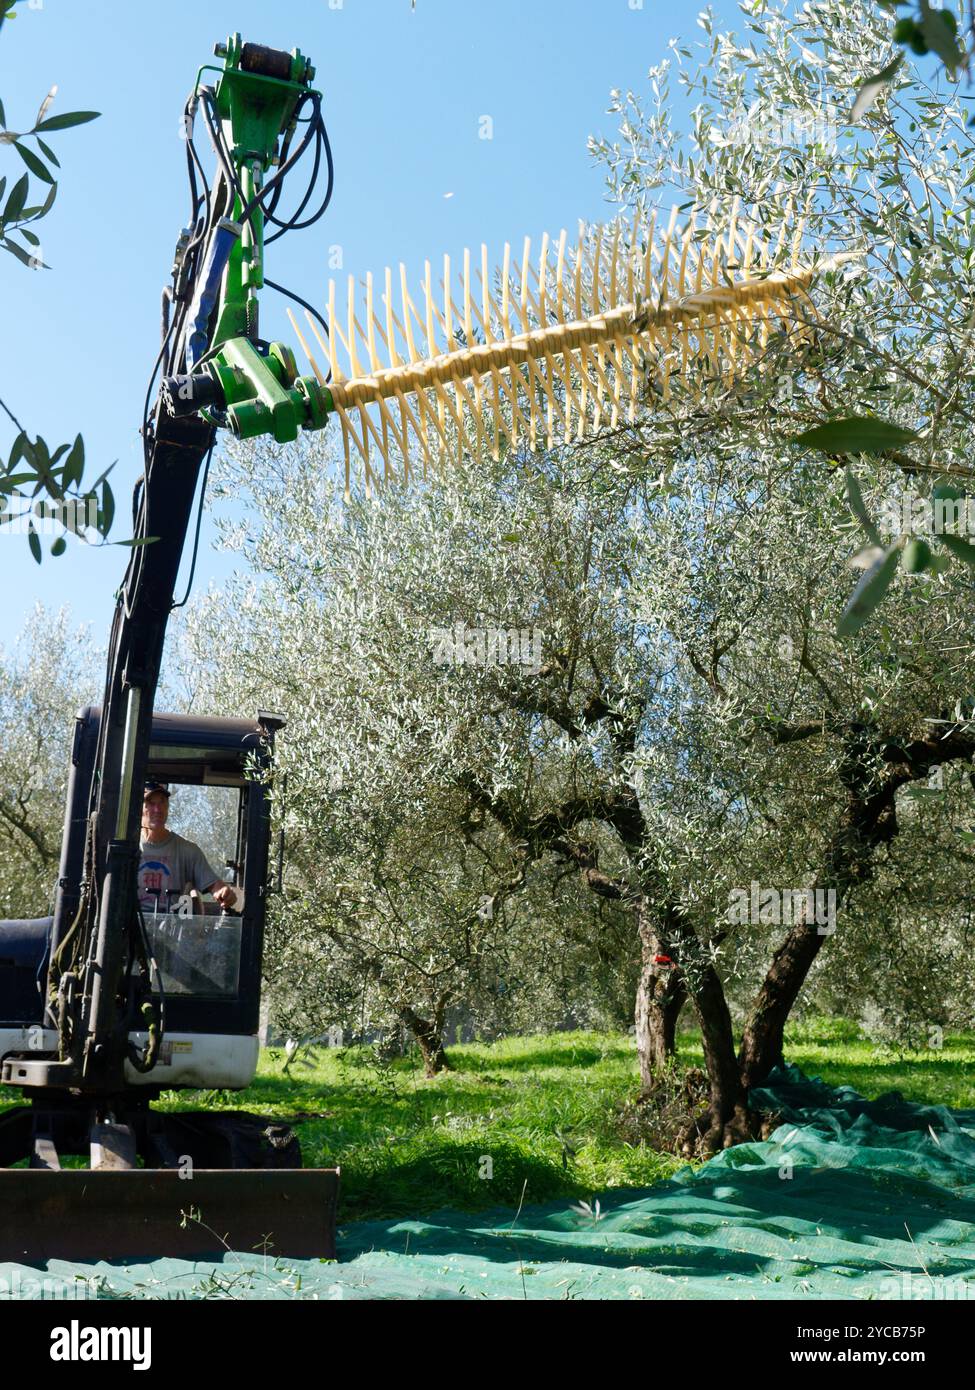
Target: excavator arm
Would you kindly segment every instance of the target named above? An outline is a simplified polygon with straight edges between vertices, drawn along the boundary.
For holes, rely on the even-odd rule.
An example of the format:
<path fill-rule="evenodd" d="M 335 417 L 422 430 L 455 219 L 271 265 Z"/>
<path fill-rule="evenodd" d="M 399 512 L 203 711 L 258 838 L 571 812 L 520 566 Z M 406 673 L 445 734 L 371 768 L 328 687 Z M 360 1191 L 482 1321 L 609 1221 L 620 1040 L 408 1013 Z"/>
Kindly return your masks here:
<path fill-rule="evenodd" d="M 317 380 L 298 378 L 290 350 L 259 337 L 258 295 L 264 285 L 264 247 L 284 232 L 317 221 L 332 194 L 332 160 L 310 64 L 304 56 L 246 44 L 236 35 L 215 50 L 223 66 L 201 69 L 185 110 L 191 209 L 163 301 L 162 339 L 143 414 L 144 468 L 133 495 L 133 545 L 112 623 L 102 706 L 77 715 L 58 891 L 53 920 L 0 923 L 0 1083 L 22 1088 L 25 1104 L 0 1110 L 0 1261 L 167 1255 L 201 1256 L 271 1243 L 278 1254 L 334 1257 L 338 1169 L 303 1168 L 298 1140 L 286 1125 L 242 1111 L 160 1112 L 149 1105 L 165 1088 L 247 1087 L 257 1066 L 260 975 L 268 882 L 269 794 L 259 769 L 269 769 L 278 716 L 259 710 L 255 721 L 158 714 L 154 708 L 167 628 L 197 496 L 202 508 L 210 454 L 219 429 L 285 441 L 326 422 L 326 392 Z M 143 787 L 162 764 L 178 782 L 234 788 L 238 803 L 235 863 L 245 885 L 235 914 L 184 921 L 170 909 L 145 916 L 138 895 Z M 311 146 L 315 157 L 308 192 L 290 219 L 278 216 L 282 180 Z M 194 127 L 201 114 L 216 154 L 218 175 L 209 183 L 195 146 Z M 302 219 L 325 155 L 328 187 L 317 211 Z M 42 978 L 44 941 L 50 942 L 42 1002 L 22 977 Z M 91 1170 L 60 1169 L 61 1154 L 89 1155 Z"/>
<path fill-rule="evenodd" d="M 265 433 L 283 442 L 327 421 L 327 394 L 314 378 L 298 378 L 290 348 L 260 339 L 258 293 L 264 286 L 264 244 L 286 230 L 318 220 L 332 193 L 332 160 L 321 112 L 321 94 L 310 86 L 315 71 L 304 56 L 245 43 L 236 34 L 214 51 L 224 61 L 215 86 L 204 85 L 202 67 L 185 112 L 192 220 L 179 239 L 171 284 L 164 295 L 163 339 L 156 365 L 164 374 L 153 414 L 143 420 L 144 470 L 134 493 L 132 550 L 114 614 L 89 808 L 84 876 L 76 915 L 56 925 L 48 973 L 46 1022 L 58 1032 L 58 1056 L 31 1054 L 4 1058 L 1 1080 L 30 1089 L 54 1088 L 107 1096 L 123 1092 L 126 1061 L 141 1071 L 153 1067 L 162 1039 L 162 1017 L 152 989 L 151 957 L 137 896 L 143 786 L 146 778 L 154 707 L 167 627 L 202 471 L 221 427 L 243 438 Z M 310 195 L 324 149 L 330 174 L 319 213 L 300 222 L 307 196 L 290 224 L 276 216 L 283 180 L 314 140 L 317 145 Z M 209 187 L 194 142 L 194 125 L 201 114 L 217 158 L 217 177 Z M 140 1054 L 128 1039 L 132 1029 L 142 1029 L 149 1040 Z"/>

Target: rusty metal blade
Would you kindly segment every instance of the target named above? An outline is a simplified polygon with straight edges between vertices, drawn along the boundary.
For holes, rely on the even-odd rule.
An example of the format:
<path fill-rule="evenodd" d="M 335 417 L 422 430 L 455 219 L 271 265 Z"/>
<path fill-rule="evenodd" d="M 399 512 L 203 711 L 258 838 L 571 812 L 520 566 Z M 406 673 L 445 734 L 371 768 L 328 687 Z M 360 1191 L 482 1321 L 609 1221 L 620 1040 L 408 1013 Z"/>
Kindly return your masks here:
<path fill-rule="evenodd" d="M 173 1257 L 192 1259 L 218 1256 L 230 1250 L 299 1258 L 334 1258 L 339 1169 L 195 1170 L 190 1180 L 175 1170 L 143 1169 L 120 1171 L 9 1169 L 0 1172 L 0 1260 L 36 1265 L 52 1258 L 91 1263 L 104 1260 Z"/>

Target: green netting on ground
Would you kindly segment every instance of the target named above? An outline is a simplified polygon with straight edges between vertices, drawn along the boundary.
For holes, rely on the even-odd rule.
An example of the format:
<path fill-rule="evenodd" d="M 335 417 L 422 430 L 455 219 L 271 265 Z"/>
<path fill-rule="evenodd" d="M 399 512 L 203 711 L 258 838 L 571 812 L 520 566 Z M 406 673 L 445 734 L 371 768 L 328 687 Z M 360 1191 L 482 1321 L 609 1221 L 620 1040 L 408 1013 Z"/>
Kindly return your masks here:
<path fill-rule="evenodd" d="M 768 1141 L 735 1146 L 699 1168 L 642 1191 L 615 1189 L 599 1194 L 599 1220 L 574 1211 L 568 1201 L 501 1211 L 441 1212 L 418 1219 L 355 1223 L 340 1228 L 338 1263 L 266 1260 L 242 1254 L 204 1265 L 168 1259 L 142 1265 L 70 1265 L 52 1261 L 46 1271 L 0 1264 L 0 1289 L 15 1297 L 51 1295 L 51 1281 L 93 1280 L 101 1297 L 199 1297 L 351 1299 L 564 1298 L 616 1299 L 975 1298 L 975 1112 L 911 1104 L 895 1092 L 869 1103 L 848 1087 L 833 1089 L 789 1066 L 774 1074 L 755 1102 L 784 1119 Z"/>

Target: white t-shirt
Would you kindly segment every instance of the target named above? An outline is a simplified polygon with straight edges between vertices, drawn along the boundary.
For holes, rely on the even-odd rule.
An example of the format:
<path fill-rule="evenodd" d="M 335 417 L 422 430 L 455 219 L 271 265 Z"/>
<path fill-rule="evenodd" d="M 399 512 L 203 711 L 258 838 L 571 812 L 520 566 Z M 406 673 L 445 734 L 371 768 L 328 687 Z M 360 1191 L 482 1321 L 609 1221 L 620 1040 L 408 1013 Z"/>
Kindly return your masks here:
<path fill-rule="evenodd" d="M 191 841 L 171 832 L 163 842 L 151 843 L 143 839 L 141 843 L 141 855 L 138 879 L 140 905 L 165 911 L 174 908 L 178 897 L 192 888 L 200 892 L 207 892 L 218 878 L 198 846 Z"/>

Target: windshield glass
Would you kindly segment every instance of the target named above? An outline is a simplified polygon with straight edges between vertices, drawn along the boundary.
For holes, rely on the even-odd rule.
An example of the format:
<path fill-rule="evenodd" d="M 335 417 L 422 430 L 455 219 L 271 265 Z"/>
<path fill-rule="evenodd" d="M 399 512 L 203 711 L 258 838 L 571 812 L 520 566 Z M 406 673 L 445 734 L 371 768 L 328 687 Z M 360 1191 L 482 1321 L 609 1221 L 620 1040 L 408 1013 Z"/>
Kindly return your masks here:
<path fill-rule="evenodd" d="M 139 883 L 140 901 L 145 912 L 188 914 L 209 910 L 205 902 L 215 884 L 237 882 L 239 876 L 233 866 L 236 855 L 239 794 L 238 788 L 170 783 L 168 798 L 160 787 L 144 800 Z M 215 903 L 208 904 L 215 912 L 220 910 Z"/>

